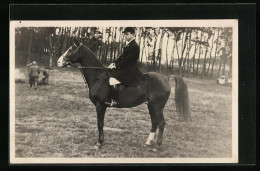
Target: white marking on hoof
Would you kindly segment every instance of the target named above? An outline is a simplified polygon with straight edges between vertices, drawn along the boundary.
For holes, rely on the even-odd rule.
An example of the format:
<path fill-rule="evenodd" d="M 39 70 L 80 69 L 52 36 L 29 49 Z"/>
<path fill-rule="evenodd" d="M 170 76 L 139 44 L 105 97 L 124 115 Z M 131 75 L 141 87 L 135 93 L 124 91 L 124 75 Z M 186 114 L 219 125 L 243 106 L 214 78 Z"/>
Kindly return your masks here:
<path fill-rule="evenodd" d="M 154 152 L 158 151 L 154 148 L 151 150 Z"/>
<path fill-rule="evenodd" d="M 101 148 L 102 144 L 98 143 L 96 143 L 96 145 L 92 148 L 96 150 L 97 150 Z"/>
<path fill-rule="evenodd" d="M 152 146 L 151 142 L 154 141 L 155 133 L 156 132 L 150 132 L 149 136 L 145 144 L 146 145 L 150 146 L 151 144 Z"/>
<path fill-rule="evenodd" d="M 99 148 L 96 144 L 93 148 L 94 150 L 98 150 Z"/>

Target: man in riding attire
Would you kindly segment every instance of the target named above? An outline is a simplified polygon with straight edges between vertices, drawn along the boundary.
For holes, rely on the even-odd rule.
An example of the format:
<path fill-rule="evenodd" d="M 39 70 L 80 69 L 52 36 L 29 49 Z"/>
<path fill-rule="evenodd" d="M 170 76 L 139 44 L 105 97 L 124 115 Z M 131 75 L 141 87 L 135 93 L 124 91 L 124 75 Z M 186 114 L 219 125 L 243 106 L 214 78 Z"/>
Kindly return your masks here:
<path fill-rule="evenodd" d="M 126 45 L 123 50 L 123 54 L 120 56 L 118 58 L 115 62 L 116 63 L 112 63 L 107 67 L 113 70 L 112 74 L 109 80 L 109 84 L 113 87 L 112 90 L 111 94 L 114 95 L 118 95 L 119 88 L 119 84 L 128 85 L 133 85 L 138 83 L 138 81 L 142 74 L 140 70 L 138 68 L 138 61 L 139 57 L 140 49 L 138 45 L 135 40 L 135 29 L 131 27 L 126 27 L 123 33 L 126 40 Z M 111 103 L 107 102 L 104 102 L 108 105 L 111 106 L 115 106 L 118 104 L 114 98 Z"/>
<path fill-rule="evenodd" d="M 40 69 L 36 62 L 37 61 L 34 61 L 30 64 L 32 65 L 27 66 L 29 67 L 28 69 L 29 83 L 31 88 L 32 86 L 33 84 L 34 86 L 34 88 L 37 89 L 38 80 L 40 72 Z"/>

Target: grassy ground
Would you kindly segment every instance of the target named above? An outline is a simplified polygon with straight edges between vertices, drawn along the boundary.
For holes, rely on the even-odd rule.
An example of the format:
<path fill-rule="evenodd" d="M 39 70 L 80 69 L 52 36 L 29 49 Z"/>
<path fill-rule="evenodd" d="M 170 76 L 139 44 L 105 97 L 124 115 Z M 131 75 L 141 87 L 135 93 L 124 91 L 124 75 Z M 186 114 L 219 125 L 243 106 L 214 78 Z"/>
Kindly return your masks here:
<path fill-rule="evenodd" d="M 147 107 L 145 104 L 129 109 L 107 109 L 105 120 L 105 140 L 102 149 L 97 151 L 93 149 L 94 143 L 97 141 L 98 133 L 96 124 L 97 122 L 95 109 L 88 97 L 88 91 L 85 87 L 80 71 L 72 69 L 52 70 L 50 74 L 49 86 L 40 86 L 38 90 L 30 89 L 28 82 L 24 83 L 15 83 L 16 91 L 15 100 L 16 104 L 15 115 L 16 119 L 15 124 L 15 147 L 16 157 L 118 157 L 128 158 L 137 157 L 157 157 L 208 158 L 231 157 L 232 148 L 231 109 L 231 88 L 215 84 L 215 81 L 192 79 L 186 79 L 189 88 L 192 122 L 188 123 L 183 122 L 175 111 L 174 96 L 174 82 L 171 80 L 172 92 L 164 110 L 166 125 L 163 144 L 161 148 L 155 152 L 148 148 L 143 146 L 149 134 L 151 123 Z M 21 72 L 27 72 L 24 68 Z"/>

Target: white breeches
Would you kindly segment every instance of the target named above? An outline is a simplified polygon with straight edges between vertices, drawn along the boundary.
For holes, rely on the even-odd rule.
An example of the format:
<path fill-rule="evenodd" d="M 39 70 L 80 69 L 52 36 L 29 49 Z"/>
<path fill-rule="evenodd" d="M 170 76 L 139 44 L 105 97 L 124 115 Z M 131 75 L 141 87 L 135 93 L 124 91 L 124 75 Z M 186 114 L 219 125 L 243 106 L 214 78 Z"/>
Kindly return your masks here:
<path fill-rule="evenodd" d="M 112 77 L 109 79 L 109 84 L 112 85 L 120 84 L 121 82 L 116 79 Z"/>

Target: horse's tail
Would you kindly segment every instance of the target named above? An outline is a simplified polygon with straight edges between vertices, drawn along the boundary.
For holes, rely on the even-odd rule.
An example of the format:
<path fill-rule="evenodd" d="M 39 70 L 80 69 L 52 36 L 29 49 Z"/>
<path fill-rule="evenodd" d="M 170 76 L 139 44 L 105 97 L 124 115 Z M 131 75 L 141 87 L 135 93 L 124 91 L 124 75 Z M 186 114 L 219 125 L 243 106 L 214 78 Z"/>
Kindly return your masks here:
<path fill-rule="evenodd" d="M 176 76 L 174 77 L 175 83 L 175 95 L 176 111 L 181 114 L 182 114 L 185 120 L 186 121 L 190 121 L 191 119 L 190 109 L 189 98 L 187 85 L 184 81 L 182 77 Z"/>

